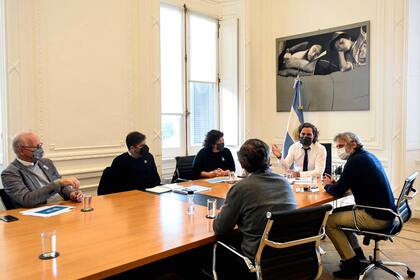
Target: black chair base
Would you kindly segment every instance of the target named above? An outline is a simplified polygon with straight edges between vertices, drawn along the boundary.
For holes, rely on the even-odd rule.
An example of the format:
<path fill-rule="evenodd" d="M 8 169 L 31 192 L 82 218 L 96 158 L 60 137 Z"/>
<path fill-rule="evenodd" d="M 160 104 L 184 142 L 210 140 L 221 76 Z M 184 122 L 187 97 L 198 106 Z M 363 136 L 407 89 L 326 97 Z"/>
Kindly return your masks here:
<path fill-rule="evenodd" d="M 378 245 L 379 241 L 375 240 L 374 256 L 369 256 L 370 260 L 365 262 L 368 264 L 364 270 L 360 273 L 358 279 L 360 280 L 364 279 L 365 275 L 371 271 L 377 268 L 381 269 L 386 272 L 401 280 L 405 279 L 398 273 L 394 271 L 387 267 L 388 266 L 402 266 L 406 268 L 407 270 L 407 275 L 412 278 L 415 276 L 415 272 L 410 269 L 406 264 L 401 262 L 385 261 L 380 260 L 379 256 L 380 250 Z"/>
<path fill-rule="evenodd" d="M 375 261 L 377 262 L 371 262 L 360 274 L 358 279 L 360 280 L 364 279 L 365 275 L 376 268 L 379 268 L 401 280 L 405 279 L 398 273 L 394 271 L 387 267 L 388 266 L 403 266 L 407 268 L 407 275 L 412 278 L 416 277 L 415 276 L 415 272 L 411 270 L 410 269 L 406 264 L 399 262 Z"/>

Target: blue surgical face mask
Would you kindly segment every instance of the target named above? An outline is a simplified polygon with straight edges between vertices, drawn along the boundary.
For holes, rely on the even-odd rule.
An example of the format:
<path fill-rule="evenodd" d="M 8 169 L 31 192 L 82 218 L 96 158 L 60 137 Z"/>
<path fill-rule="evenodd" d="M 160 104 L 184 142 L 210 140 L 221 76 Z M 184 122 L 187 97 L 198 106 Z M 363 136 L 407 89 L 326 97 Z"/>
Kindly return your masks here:
<path fill-rule="evenodd" d="M 33 161 L 35 164 L 38 160 L 42 159 L 44 152 L 43 148 L 42 147 L 38 147 L 33 150 Z"/>

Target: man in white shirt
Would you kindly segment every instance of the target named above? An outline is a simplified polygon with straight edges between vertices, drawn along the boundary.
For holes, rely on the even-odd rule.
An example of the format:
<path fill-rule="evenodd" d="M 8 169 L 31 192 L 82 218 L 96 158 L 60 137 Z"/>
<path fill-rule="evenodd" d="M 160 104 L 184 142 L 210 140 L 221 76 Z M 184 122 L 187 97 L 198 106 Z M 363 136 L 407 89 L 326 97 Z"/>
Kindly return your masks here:
<path fill-rule="evenodd" d="M 287 170 L 289 170 L 293 163 L 293 168 L 292 172 L 294 177 L 301 177 L 322 176 L 325 170 L 327 153 L 325 148 L 322 144 L 318 143 L 318 130 L 312 123 L 303 123 L 298 127 L 299 137 L 299 141 L 294 143 L 289 149 L 286 158 L 282 159 L 282 154 L 280 149 L 275 143 L 272 147 L 272 152 L 279 160 L 281 166 Z"/>

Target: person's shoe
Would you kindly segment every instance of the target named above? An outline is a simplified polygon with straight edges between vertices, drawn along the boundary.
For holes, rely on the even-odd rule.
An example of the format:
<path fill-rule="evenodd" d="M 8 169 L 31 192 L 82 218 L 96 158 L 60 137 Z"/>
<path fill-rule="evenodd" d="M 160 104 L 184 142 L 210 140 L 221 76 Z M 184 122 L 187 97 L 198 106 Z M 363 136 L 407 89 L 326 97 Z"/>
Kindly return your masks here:
<path fill-rule="evenodd" d="M 362 248 L 359 247 L 359 248 L 354 249 L 354 251 L 356 255 L 356 256 L 361 262 L 361 264 L 365 264 L 365 266 L 363 268 L 367 266 L 365 261 L 367 261 L 367 258 L 366 258 L 362 249 Z M 346 260 L 340 260 L 340 264 L 339 266 L 341 270 L 343 267 L 343 262 Z"/>
<path fill-rule="evenodd" d="M 333 272 L 334 277 L 342 279 L 345 279 L 354 278 L 359 275 L 360 272 L 362 267 L 360 262 L 357 256 L 356 256 L 352 258 L 344 261 L 341 265 L 341 269 L 338 271 Z"/>

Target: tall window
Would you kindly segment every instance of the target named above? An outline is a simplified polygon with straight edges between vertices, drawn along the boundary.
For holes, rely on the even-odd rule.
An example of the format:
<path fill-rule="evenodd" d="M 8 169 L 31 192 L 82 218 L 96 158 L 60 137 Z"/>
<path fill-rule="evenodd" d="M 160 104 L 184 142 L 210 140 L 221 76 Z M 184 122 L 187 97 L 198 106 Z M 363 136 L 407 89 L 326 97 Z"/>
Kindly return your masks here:
<path fill-rule="evenodd" d="M 179 155 L 188 155 L 195 154 L 202 145 L 205 135 L 210 129 L 222 129 L 226 126 L 230 130 L 224 131 L 227 145 L 237 145 L 237 137 L 238 133 L 237 116 L 232 118 L 232 114 L 237 115 L 237 92 L 233 98 L 224 98 L 219 77 L 220 62 L 219 49 L 220 44 L 219 31 L 219 20 L 192 12 L 184 8 L 176 7 L 161 3 L 160 15 L 161 73 L 163 157 L 168 158 Z M 223 113 L 224 108 L 231 108 L 230 116 Z M 225 121 L 220 118 L 224 116 L 231 119 Z M 237 123 L 232 125 L 232 121 Z"/>

